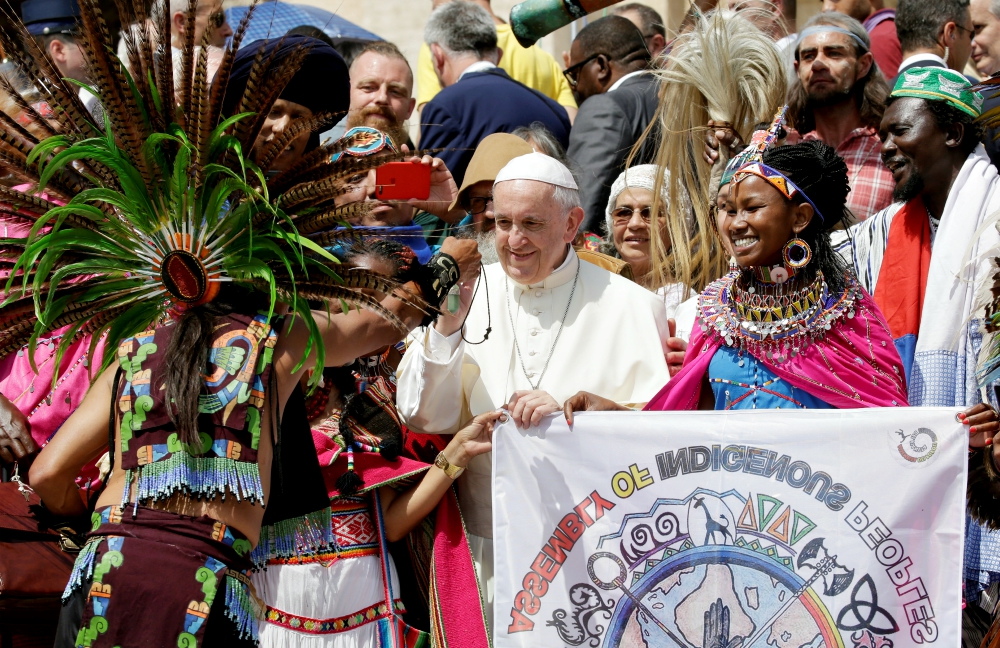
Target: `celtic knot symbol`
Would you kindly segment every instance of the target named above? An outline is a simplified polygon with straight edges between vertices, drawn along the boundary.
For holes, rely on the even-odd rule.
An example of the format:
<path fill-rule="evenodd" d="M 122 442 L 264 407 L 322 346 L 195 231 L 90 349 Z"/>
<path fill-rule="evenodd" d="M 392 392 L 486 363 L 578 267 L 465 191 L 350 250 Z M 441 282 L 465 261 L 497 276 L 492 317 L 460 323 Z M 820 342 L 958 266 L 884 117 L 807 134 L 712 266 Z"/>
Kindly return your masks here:
<path fill-rule="evenodd" d="M 893 634 L 899 630 L 897 623 L 885 609 L 878 606 L 878 593 L 870 575 L 866 574 L 857 583 L 851 593 L 850 603 L 842 609 L 837 618 L 837 626 L 842 630 L 851 632 L 861 630 L 867 630 L 879 635 Z"/>

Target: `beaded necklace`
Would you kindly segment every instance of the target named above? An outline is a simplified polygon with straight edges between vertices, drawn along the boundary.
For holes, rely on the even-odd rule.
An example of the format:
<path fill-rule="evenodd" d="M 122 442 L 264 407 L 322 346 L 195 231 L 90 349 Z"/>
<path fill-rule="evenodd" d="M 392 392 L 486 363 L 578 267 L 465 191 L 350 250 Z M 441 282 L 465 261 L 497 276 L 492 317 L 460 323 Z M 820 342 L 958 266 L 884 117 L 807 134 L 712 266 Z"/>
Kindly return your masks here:
<path fill-rule="evenodd" d="M 784 362 L 800 353 L 810 344 L 821 339 L 842 317 L 854 318 L 855 306 L 862 296 L 857 280 L 849 275 L 845 277 L 845 291 L 840 295 L 831 295 L 822 272 L 817 270 L 815 280 L 804 286 L 779 285 L 775 293 L 765 294 L 758 290 L 759 284 L 752 273 L 735 270 L 708 286 L 699 300 L 698 321 L 702 331 L 716 333 L 727 346 L 778 362 Z"/>

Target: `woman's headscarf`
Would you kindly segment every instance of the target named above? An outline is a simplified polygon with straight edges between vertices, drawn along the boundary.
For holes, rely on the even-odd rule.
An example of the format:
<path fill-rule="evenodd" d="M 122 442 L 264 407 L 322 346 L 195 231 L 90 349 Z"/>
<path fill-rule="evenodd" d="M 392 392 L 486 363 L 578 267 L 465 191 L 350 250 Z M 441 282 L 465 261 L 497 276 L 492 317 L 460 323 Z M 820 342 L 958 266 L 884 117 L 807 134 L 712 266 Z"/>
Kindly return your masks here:
<path fill-rule="evenodd" d="M 615 208 L 617 198 L 628 188 L 641 188 L 655 193 L 656 178 L 660 168 L 654 164 L 645 164 L 631 167 L 621 173 L 612 185 L 606 210 L 606 224 L 608 240 L 613 240 L 613 231 L 612 214 Z M 661 198 L 662 205 L 666 210 L 667 204 L 666 187 L 669 187 L 670 171 L 664 171 Z M 686 196 L 683 202 L 685 206 L 690 206 Z"/>
<path fill-rule="evenodd" d="M 302 48 L 307 48 L 307 54 L 298 71 L 285 87 L 278 98 L 308 107 L 313 113 L 328 112 L 345 116 L 350 104 L 350 84 L 348 67 L 339 53 L 329 45 L 317 39 L 304 36 L 287 36 L 278 40 L 267 40 L 254 42 L 239 50 L 235 57 L 221 113 L 228 116 L 235 114 L 245 90 L 257 55 L 262 51 L 265 59 L 273 56 L 277 62 Z M 319 133 L 313 133 L 306 150 L 311 150 L 319 146 Z"/>

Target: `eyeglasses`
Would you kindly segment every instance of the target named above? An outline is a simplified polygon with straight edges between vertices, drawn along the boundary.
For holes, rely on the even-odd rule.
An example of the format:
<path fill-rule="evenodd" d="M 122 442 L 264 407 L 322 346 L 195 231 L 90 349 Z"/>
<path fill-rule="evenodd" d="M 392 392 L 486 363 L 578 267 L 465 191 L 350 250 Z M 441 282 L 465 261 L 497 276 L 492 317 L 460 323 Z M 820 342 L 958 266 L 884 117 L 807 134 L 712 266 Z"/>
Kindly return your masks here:
<path fill-rule="evenodd" d="M 612 222 L 617 225 L 627 224 L 632 218 L 636 211 L 628 207 L 616 208 L 612 213 Z M 648 206 L 640 209 L 638 212 L 643 221 L 648 225 L 651 221 L 651 210 Z"/>
<path fill-rule="evenodd" d="M 971 29 L 966 28 L 961 26 L 956 23 L 955 26 L 958 29 L 964 32 L 968 32 L 970 37 L 970 39 L 974 38 L 976 33 L 975 28 Z"/>
<path fill-rule="evenodd" d="M 571 87 L 576 87 L 578 80 L 578 76 L 583 66 L 600 56 L 608 56 L 602 53 L 594 54 L 593 55 L 563 71 L 563 73 Z"/>
<path fill-rule="evenodd" d="M 489 195 L 484 197 L 468 197 L 463 201 L 463 205 L 467 212 L 473 215 L 477 215 L 483 213 L 487 210 L 487 206 L 493 203 L 493 195 Z"/>

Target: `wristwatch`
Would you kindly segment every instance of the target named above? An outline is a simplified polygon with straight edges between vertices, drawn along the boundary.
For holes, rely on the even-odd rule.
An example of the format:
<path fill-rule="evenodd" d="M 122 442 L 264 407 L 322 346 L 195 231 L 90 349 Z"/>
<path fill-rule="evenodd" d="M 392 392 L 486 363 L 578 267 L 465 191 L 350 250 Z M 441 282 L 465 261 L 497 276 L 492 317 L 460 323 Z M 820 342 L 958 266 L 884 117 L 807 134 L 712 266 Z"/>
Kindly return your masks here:
<path fill-rule="evenodd" d="M 465 470 L 465 468 L 456 466 L 450 463 L 443 452 L 439 452 L 434 462 L 434 465 L 442 470 L 447 476 L 453 480 L 458 478 Z"/>

